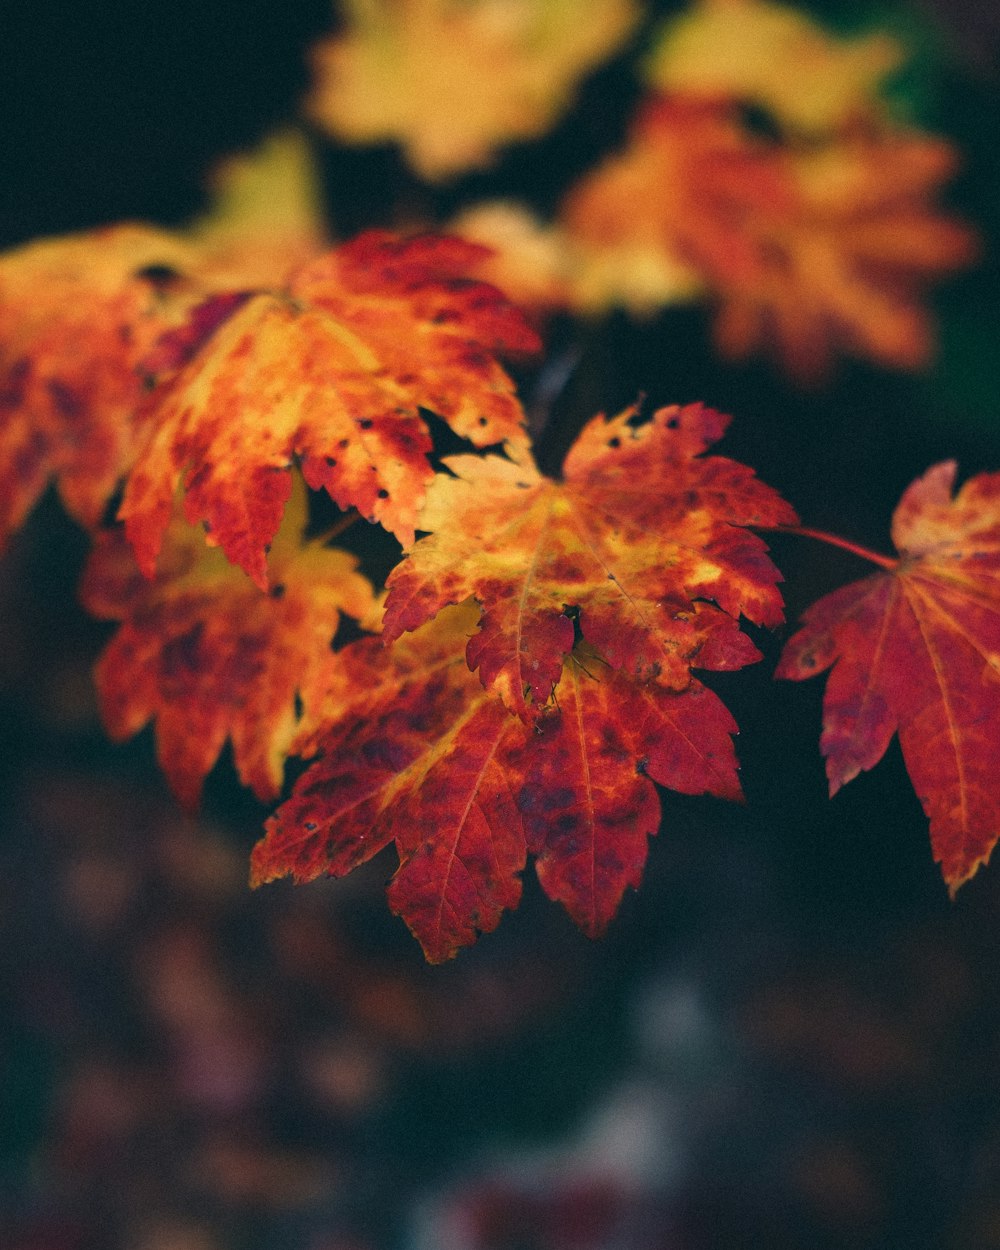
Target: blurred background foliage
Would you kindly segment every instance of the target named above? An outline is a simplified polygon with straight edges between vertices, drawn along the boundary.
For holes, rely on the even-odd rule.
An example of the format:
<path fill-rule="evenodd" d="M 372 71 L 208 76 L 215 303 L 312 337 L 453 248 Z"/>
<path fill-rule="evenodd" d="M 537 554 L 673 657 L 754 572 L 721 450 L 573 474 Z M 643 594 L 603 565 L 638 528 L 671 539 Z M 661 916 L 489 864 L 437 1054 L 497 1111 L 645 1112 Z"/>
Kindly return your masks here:
<path fill-rule="evenodd" d="M 987 868 L 949 904 L 898 751 L 830 803 L 817 750 L 821 688 L 770 681 L 781 638 L 760 637 L 764 664 L 714 682 L 738 717 L 746 807 L 664 795 L 664 821 L 643 883 L 600 944 L 589 944 L 528 880 L 523 908 L 452 965 L 431 970 L 381 897 L 391 866 L 379 859 L 347 882 L 246 891 L 246 859 L 266 813 L 237 786 L 228 760 L 210 778 L 202 819 L 182 819 L 157 776 L 149 733 L 122 748 L 108 745 L 98 722 L 88 671 L 108 630 L 83 616 L 72 595 L 87 543 L 49 496 L 0 564 L 0 1242 L 17 1250 L 467 1250 L 713 1250 L 718 1247 L 986 1250 L 1000 1244 L 1000 984 L 997 980 L 1000 876 Z M 822 389 L 798 390 L 768 363 L 724 364 L 712 351 L 707 311 L 673 308 L 642 324 L 616 313 L 587 328 L 557 321 L 551 351 L 579 350 L 579 363 L 554 405 L 551 439 L 566 443 L 589 415 L 647 396 L 651 404 L 701 399 L 736 416 L 723 448 L 782 491 L 809 523 L 885 550 L 890 512 L 904 487 L 932 462 L 957 457 L 963 475 L 1000 467 L 996 334 L 1000 319 L 996 242 L 1000 220 L 1000 11 L 984 0 L 937 0 L 874 6 L 828 0 L 807 10 L 845 32 L 885 26 L 916 51 L 894 88 L 895 108 L 957 144 L 964 164 L 947 201 L 983 235 L 983 260 L 936 291 L 942 338 L 935 367 L 919 377 L 843 362 Z M 292 116 L 309 80 L 303 51 L 331 25 L 326 1 L 77 3 L 8 13 L 2 54 L 1 244 L 132 218 L 178 225 L 205 208 L 205 176 L 214 162 Z M 542 140 L 505 150 L 495 168 L 431 188 L 409 171 L 396 150 L 317 144 L 337 235 L 419 213 L 442 220 L 488 190 L 550 209 L 567 181 L 621 142 L 638 90 L 624 54 L 585 80 L 577 107 Z M 848 554 L 781 537 L 773 548 L 786 577 L 790 615 L 860 570 Z M 681 9 L 661 1 L 649 20 Z"/>

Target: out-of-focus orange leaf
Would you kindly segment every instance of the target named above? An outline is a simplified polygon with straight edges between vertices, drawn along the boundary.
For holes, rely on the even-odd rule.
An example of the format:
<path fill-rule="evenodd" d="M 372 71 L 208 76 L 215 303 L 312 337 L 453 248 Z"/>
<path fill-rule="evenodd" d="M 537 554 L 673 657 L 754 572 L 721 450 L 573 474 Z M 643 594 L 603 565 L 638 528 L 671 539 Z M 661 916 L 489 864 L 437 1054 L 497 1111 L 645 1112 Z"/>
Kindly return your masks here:
<path fill-rule="evenodd" d="M 243 572 L 229 563 L 220 550 L 207 547 L 201 534 L 176 518 L 170 525 L 156 579 L 144 579 L 120 529 L 100 534 L 84 575 L 81 597 L 89 613 L 122 622 L 97 664 L 96 675 L 103 717 L 113 739 L 124 740 L 155 719 L 159 761 L 179 798 L 188 808 L 197 805 L 203 781 L 229 737 L 240 777 L 263 800 L 275 798 L 281 788 L 284 762 L 297 725 L 296 694 L 310 688 L 327 657 L 342 612 L 359 619 L 370 614 L 374 596 L 369 582 L 355 571 L 356 558 L 315 541 L 302 541 L 306 520 L 306 491 L 300 486 L 295 492 L 269 554 L 270 591 L 264 594 Z"/>
<path fill-rule="evenodd" d="M 184 344 L 191 360 L 150 398 L 152 435 L 130 477 L 120 514 L 144 572 L 152 574 L 178 482 L 184 481 L 186 518 L 207 523 L 208 539 L 263 586 L 266 582 L 265 549 L 278 527 L 291 486 L 290 468 L 297 457 L 308 484 L 392 531 L 405 546 L 412 542 L 417 514 L 433 472 L 427 458 L 432 443 L 419 407 L 430 409 L 479 447 L 506 440 L 524 443 L 523 415 L 510 380 L 492 353 L 536 350 L 539 341 L 522 317 L 494 288 L 464 277 L 483 250 L 459 240 L 432 236 L 402 240 L 372 231 L 294 273 L 286 289 L 253 295 L 220 323 L 202 346 Z"/>
<path fill-rule="evenodd" d="M 141 225 L 122 226 L 32 243 L 0 257 L 0 503 L 0 547 L 24 519 L 51 479 L 57 482 L 61 498 L 70 514 L 89 528 L 97 524 L 109 498 L 134 455 L 136 434 L 132 416 L 143 392 L 137 364 L 161 334 L 179 321 L 193 298 L 191 287 L 179 275 L 196 267 L 196 251 L 173 235 Z"/>
<path fill-rule="evenodd" d="M 929 470 L 906 491 L 893 517 L 892 536 L 901 558 L 890 570 L 844 587 L 816 602 L 804 616 L 804 627 L 788 641 L 776 675 L 801 681 L 832 666 L 824 697 L 824 724 L 821 743 L 832 793 L 881 759 L 894 733 L 898 732 L 907 768 L 928 818 L 934 855 L 953 893 L 987 860 L 1000 833 L 1000 789 L 997 785 L 997 744 L 1000 740 L 1000 474 L 984 474 L 969 480 L 952 499 L 956 465 L 948 461 Z"/>
<path fill-rule="evenodd" d="M 649 423 L 636 426 L 634 410 L 589 422 L 568 455 L 560 483 L 541 476 L 526 451 L 519 460 L 457 456 L 445 461 L 453 475 L 435 478 L 419 525 L 430 532 L 390 574 L 384 625 L 387 640 L 419 626 L 442 607 L 473 595 L 483 608 L 479 631 L 468 644 L 469 665 L 523 718 L 536 718 L 558 681 L 577 629 L 610 666 L 681 689 L 690 679 L 690 667 L 737 668 L 758 657 L 737 623 L 741 613 L 757 624 L 776 625 L 782 618 L 777 573 L 762 541 L 744 526 L 792 523 L 794 511 L 746 467 L 720 457 L 700 457 L 724 432 L 729 418 L 700 405 L 660 409 Z"/>
<path fill-rule="evenodd" d="M 761 348 L 775 352 L 792 374 L 808 381 L 822 375 L 837 350 L 868 357 L 890 367 L 912 369 L 926 365 L 933 347 L 932 323 L 920 295 L 927 280 L 967 264 L 975 250 L 970 230 L 933 209 L 932 196 L 955 169 L 956 155 L 947 143 L 916 132 L 857 130 L 819 146 L 782 146 L 747 131 L 733 105 L 691 102 L 676 97 L 650 102 L 638 119 L 629 146 L 576 186 L 564 206 L 565 227 L 577 247 L 617 258 L 621 266 L 638 256 L 635 281 L 623 266 L 607 295 L 648 312 L 652 270 L 659 264 L 663 286 L 668 289 L 681 265 L 698 273 L 720 306 L 715 336 L 724 355 L 739 357 Z"/>
<path fill-rule="evenodd" d="M 497 925 L 504 910 L 518 904 L 527 849 L 536 855 L 540 882 L 591 937 L 603 932 L 629 886 L 637 886 L 661 814 L 651 778 L 681 792 L 739 799 L 732 719 L 721 703 L 695 681 L 681 693 L 612 673 L 587 647 L 567 668 L 555 701 L 533 730 L 507 713 L 467 669 L 463 647 L 476 622 L 476 607 L 466 604 L 445 608 L 433 621 L 385 649 L 377 638 L 350 644 L 330 664 L 327 700 L 317 699 L 295 745 L 305 754 L 320 754 L 270 821 L 252 856 L 251 882 L 256 886 L 288 874 L 301 883 L 325 874 L 341 877 L 394 841 L 401 861 L 387 891 L 392 909 L 404 919 L 432 962 L 440 962 Z"/>
<path fill-rule="evenodd" d="M 313 49 L 315 84 L 305 107 L 313 119 L 338 138 L 355 143 L 400 142 L 411 165 L 426 178 L 437 179 L 490 163 L 497 146 L 542 135 L 570 101 L 577 79 L 620 47 L 639 18 L 635 0 L 427 0 L 347 0 L 344 6 L 347 29 Z"/>
<path fill-rule="evenodd" d="M 779 123 L 807 134 L 822 134 L 886 112 L 879 94 L 883 80 L 903 62 L 904 50 L 896 40 L 881 32 L 841 39 L 826 31 L 799 9 L 765 0 L 699 0 L 689 10 L 662 26 L 647 62 L 647 80 L 659 92 L 712 101 L 737 100 L 767 108 Z"/>
<path fill-rule="evenodd" d="M 50 480 L 55 480 L 67 511 L 87 527 L 95 526 L 141 444 L 145 429 L 136 421 L 154 343 L 183 322 L 189 311 L 214 291 L 279 283 L 291 269 L 324 250 L 326 241 L 316 180 L 304 139 L 292 131 L 270 137 L 257 152 L 225 162 L 214 175 L 213 206 L 207 216 L 184 231 L 171 233 L 140 224 L 128 224 L 32 243 L 0 257 L 0 525 L 0 547 L 24 519 Z"/>

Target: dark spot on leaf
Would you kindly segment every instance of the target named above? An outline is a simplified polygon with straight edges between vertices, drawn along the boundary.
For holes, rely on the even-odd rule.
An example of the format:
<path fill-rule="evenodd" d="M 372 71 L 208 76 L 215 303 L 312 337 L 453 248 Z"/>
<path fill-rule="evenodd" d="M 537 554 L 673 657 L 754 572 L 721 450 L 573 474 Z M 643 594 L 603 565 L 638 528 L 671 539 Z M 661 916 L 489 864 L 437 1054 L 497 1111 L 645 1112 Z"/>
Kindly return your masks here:
<path fill-rule="evenodd" d="M 617 435 L 608 440 L 608 446 L 612 448 L 617 448 L 621 446 L 621 440 Z"/>
<path fill-rule="evenodd" d="M 739 117 L 744 129 L 757 138 L 774 143 L 781 142 L 783 137 L 781 127 L 776 115 L 769 110 L 759 104 L 750 102 L 739 105 Z"/>
<path fill-rule="evenodd" d="M 378 497 L 381 499 L 385 499 L 389 498 L 389 491 L 383 488 L 378 491 Z"/>
<path fill-rule="evenodd" d="M 286 588 L 284 584 L 277 584 L 270 589 L 269 593 L 271 598 L 276 599 L 281 599 L 284 595 L 286 591 Z"/>
<path fill-rule="evenodd" d="M 177 281 L 181 276 L 179 272 L 170 265 L 154 263 L 140 268 L 135 271 L 135 277 L 147 281 L 155 287 L 164 288 Z"/>
<path fill-rule="evenodd" d="M 68 420 L 76 419 L 82 414 L 83 406 L 78 394 L 58 379 L 48 379 L 46 385 L 54 406 L 60 416 Z"/>
<path fill-rule="evenodd" d="M 336 467 L 338 463 L 337 459 L 328 455 L 325 459 L 325 463 L 326 463 L 328 467 Z"/>
<path fill-rule="evenodd" d="M 371 418 L 361 418 L 358 422 L 359 429 L 366 430 L 372 428 L 373 422 Z"/>

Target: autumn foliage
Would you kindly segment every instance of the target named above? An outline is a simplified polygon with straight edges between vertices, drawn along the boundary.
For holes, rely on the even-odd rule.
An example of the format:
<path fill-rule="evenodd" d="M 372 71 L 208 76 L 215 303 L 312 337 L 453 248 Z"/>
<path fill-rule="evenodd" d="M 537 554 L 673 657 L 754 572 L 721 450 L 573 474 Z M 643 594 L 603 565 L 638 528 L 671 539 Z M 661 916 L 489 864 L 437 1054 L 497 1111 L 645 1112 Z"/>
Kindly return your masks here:
<path fill-rule="evenodd" d="M 845 351 L 904 370 L 926 364 L 935 338 L 922 284 L 973 259 L 973 234 L 932 204 L 957 161 L 946 142 L 895 125 L 876 100 L 879 81 L 900 57 L 894 42 L 871 37 L 841 45 L 781 6 L 707 0 L 646 58 L 646 90 L 623 145 L 568 189 L 552 223 L 487 205 L 452 224 L 460 234 L 371 230 L 331 248 L 301 173 L 301 148 L 278 145 L 262 161 L 228 168 L 216 214 L 174 233 L 130 225 L 28 245 L 0 259 L 0 540 L 20 526 L 50 480 L 94 541 L 80 591 L 88 612 L 118 625 L 94 671 L 105 725 L 118 741 L 152 724 L 161 766 L 181 802 L 192 808 L 227 741 L 240 779 L 264 802 L 280 800 L 290 757 L 307 763 L 252 853 L 251 883 L 344 875 L 392 844 L 398 860 L 387 896 L 433 962 L 449 958 L 517 906 L 529 855 L 542 887 L 593 938 L 605 931 L 628 887 L 637 887 L 661 814 L 657 788 L 741 800 L 733 715 L 697 674 L 737 670 L 761 658 L 743 625 L 775 629 L 785 618 L 766 531 L 793 531 L 849 547 L 880 570 L 819 600 L 787 643 L 776 675 L 800 680 L 829 668 L 821 743 L 832 792 L 878 761 L 897 732 L 945 880 L 953 891 L 985 863 L 1000 832 L 1000 794 L 993 764 L 1000 722 L 1000 476 L 979 475 L 953 495 L 955 465 L 938 465 L 907 490 L 891 524 L 898 560 L 800 526 L 794 509 L 748 467 L 713 451 L 731 418 L 698 403 L 591 417 L 554 475 L 540 470 L 511 365 L 542 354 L 550 314 L 594 315 L 617 304 L 640 316 L 665 303 L 707 299 L 723 356 L 769 351 L 798 381 L 817 382 Z M 311 113 L 350 142 L 395 137 L 419 173 L 437 179 L 490 161 L 499 145 L 543 132 L 569 103 L 577 76 L 621 45 L 637 22 L 632 4 L 603 4 L 586 40 L 569 4 L 522 5 L 523 25 L 497 27 L 495 6 L 424 3 L 346 6 L 347 28 L 316 51 Z M 490 88 L 464 117 L 447 106 L 446 28 L 467 27 Z M 381 591 L 335 537 L 361 519 L 395 537 L 401 554 Z M 781 90 L 767 49 L 776 41 L 816 66 L 795 91 Z M 747 102 L 772 108 L 780 132 L 766 137 L 746 125 Z M 733 14 L 743 22 L 752 56 L 724 50 Z M 273 174 L 298 191 L 266 208 Z M 317 533 L 320 494 L 341 519 Z M 837 74 L 838 91 L 809 89 L 819 71 Z M 391 77 L 400 98 L 380 91 L 374 66 Z"/>

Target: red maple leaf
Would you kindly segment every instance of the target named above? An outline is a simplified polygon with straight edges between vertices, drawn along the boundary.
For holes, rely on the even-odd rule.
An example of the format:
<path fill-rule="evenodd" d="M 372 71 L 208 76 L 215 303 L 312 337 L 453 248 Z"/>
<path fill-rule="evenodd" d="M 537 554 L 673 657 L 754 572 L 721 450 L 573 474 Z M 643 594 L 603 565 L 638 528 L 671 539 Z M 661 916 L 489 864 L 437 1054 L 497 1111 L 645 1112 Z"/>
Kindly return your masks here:
<path fill-rule="evenodd" d="M 412 542 L 417 514 L 433 472 L 427 457 L 432 442 L 419 408 L 428 408 L 475 445 L 524 440 L 521 408 L 494 352 L 532 352 L 539 345 L 533 331 L 497 290 L 465 276 L 484 253 L 475 245 L 438 236 L 399 240 L 373 231 L 299 269 L 284 290 L 254 294 L 217 322 L 208 317 L 209 336 L 200 344 L 197 330 L 183 345 L 182 357 L 192 357 L 152 396 L 149 417 L 153 432 L 130 477 L 120 512 L 143 571 L 152 574 L 178 483 L 183 481 L 187 519 L 206 522 L 210 540 L 264 587 L 266 547 L 277 530 L 291 488 L 290 467 L 297 458 L 309 487 L 327 490 L 335 502 L 387 527 L 406 545 Z"/>
<path fill-rule="evenodd" d="M 716 696 L 694 681 L 682 692 L 612 672 L 584 645 L 565 672 L 556 697 L 534 730 L 510 715 L 468 670 L 463 649 L 476 620 L 475 604 L 446 608 L 431 622 L 386 650 L 376 637 L 351 644 L 328 663 L 325 699 L 314 691 L 295 749 L 319 756 L 268 824 L 266 836 L 253 851 L 251 881 L 255 886 L 289 874 L 302 883 L 323 874 L 341 877 L 394 841 L 401 863 L 388 889 L 390 906 L 404 919 L 432 962 L 442 961 L 498 924 L 504 910 L 518 905 L 527 850 L 534 853 L 540 883 L 592 938 L 602 934 L 628 887 L 639 885 L 650 837 L 658 828 L 661 812 L 652 780 L 684 793 L 739 798 L 732 718 Z"/>
<path fill-rule="evenodd" d="M 1000 833 L 1000 795 L 996 783 L 997 744 L 1000 739 L 1000 474 L 984 474 L 968 480 L 953 499 L 956 464 L 948 462 L 935 466 L 908 488 L 894 513 L 891 533 L 901 559 L 884 561 L 886 571 L 844 587 L 816 602 L 804 616 L 804 627 L 787 642 L 776 676 L 800 680 L 831 668 L 824 697 L 824 724 L 821 741 L 831 793 L 882 758 L 894 733 L 898 732 L 906 766 L 929 821 L 933 851 L 952 893 L 986 862 Z"/>

